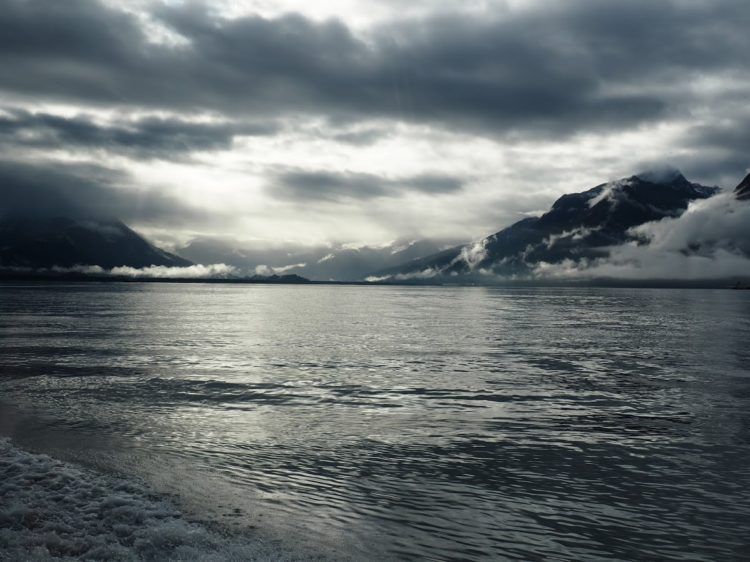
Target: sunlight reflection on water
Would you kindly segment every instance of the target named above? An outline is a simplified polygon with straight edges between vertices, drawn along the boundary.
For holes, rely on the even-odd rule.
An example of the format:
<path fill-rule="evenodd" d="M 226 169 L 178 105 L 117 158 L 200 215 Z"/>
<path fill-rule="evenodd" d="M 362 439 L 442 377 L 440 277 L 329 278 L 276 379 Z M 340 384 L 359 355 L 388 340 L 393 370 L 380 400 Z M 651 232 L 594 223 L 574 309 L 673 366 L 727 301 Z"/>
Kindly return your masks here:
<path fill-rule="evenodd" d="M 274 536 L 308 542 L 327 556 L 345 558 L 594 558 L 727 559 L 748 555 L 750 502 L 750 294 L 737 291 L 588 289 L 541 289 L 113 284 L 31 285 L 0 285 L 0 400 L 18 410 L 0 425 L 20 443 L 105 469 L 132 472 L 181 497 L 200 517 L 217 518 L 241 509 L 233 525 L 254 525 Z"/>

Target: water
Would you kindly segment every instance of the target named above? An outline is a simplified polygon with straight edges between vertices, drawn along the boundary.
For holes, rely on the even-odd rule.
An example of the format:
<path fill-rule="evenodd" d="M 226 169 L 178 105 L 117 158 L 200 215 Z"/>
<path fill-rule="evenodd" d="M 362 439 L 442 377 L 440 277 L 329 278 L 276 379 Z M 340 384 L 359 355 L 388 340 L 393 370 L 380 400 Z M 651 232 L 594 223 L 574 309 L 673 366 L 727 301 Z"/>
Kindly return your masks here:
<path fill-rule="evenodd" d="M 139 478 L 169 497 L 194 518 L 322 559 L 679 559 L 730 560 L 750 557 L 750 292 L 694 290 L 556 289 L 129 284 L 5 284 L 0 286 L 0 431 L 20 446 L 120 476 Z"/>

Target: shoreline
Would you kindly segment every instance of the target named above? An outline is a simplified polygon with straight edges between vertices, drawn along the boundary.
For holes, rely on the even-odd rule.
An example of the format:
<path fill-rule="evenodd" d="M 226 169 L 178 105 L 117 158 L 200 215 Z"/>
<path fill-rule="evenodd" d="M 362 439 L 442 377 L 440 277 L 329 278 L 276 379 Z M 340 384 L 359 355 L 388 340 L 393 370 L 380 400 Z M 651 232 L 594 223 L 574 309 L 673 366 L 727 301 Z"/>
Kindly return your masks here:
<path fill-rule="evenodd" d="M 257 537 L 248 537 L 220 529 L 217 525 L 191 520 L 166 497 L 156 493 L 138 479 L 111 475 L 86 467 L 22 449 L 5 436 L 0 438 L 0 560 L 98 559 L 109 560 L 295 560 L 280 548 Z"/>
<path fill-rule="evenodd" d="M 238 278 L 142 277 L 72 274 L 30 274 L 24 273 L 13 274 L 5 272 L 0 274 L 0 282 L 49 283 L 67 282 L 80 283 L 135 283 L 256 285 L 305 286 L 336 286 L 387 287 L 496 288 L 521 289 L 540 288 L 611 288 L 634 289 L 695 289 L 750 290 L 750 282 L 739 281 L 735 278 L 708 280 L 681 280 L 661 279 L 639 280 L 601 279 L 563 281 L 559 280 L 510 280 L 502 282 L 490 283 L 468 280 L 457 282 L 418 280 L 403 280 L 371 282 L 367 281 L 338 281 Z"/>

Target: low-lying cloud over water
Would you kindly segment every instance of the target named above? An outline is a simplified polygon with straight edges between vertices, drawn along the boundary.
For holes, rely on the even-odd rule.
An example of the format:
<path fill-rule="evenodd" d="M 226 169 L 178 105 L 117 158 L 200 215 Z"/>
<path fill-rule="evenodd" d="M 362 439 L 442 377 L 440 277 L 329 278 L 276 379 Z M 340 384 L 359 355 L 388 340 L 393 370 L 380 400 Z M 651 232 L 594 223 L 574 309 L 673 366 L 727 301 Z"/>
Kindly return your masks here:
<path fill-rule="evenodd" d="M 235 267 L 224 264 L 213 264 L 209 265 L 195 265 L 184 267 L 153 266 L 141 268 L 123 266 L 106 269 L 96 265 L 83 265 L 71 267 L 57 267 L 37 269 L 18 267 L 12 267 L 0 268 L 0 272 L 4 271 L 14 273 L 57 274 L 61 275 L 70 274 L 77 274 L 91 276 L 123 277 L 138 278 L 169 279 L 204 279 L 229 278 L 238 276 L 241 272 Z"/>
<path fill-rule="evenodd" d="M 213 264 L 211 265 L 196 265 L 185 267 L 176 267 L 154 266 L 144 268 L 118 267 L 112 269 L 107 272 L 109 275 L 118 276 L 152 278 L 223 278 L 235 276 L 239 273 L 236 268 L 223 264 Z"/>

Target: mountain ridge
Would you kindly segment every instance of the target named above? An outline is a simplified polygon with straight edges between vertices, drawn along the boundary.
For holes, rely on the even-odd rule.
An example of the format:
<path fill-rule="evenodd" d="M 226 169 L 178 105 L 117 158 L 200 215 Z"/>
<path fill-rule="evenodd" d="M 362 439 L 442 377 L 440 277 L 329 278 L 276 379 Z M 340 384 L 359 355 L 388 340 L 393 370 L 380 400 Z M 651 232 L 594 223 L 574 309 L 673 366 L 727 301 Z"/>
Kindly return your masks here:
<path fill-rule="evenodd" d="M 748 173 L 746 177 L 736 187 L 734 192 L 737 199 L 742 200 L 750 200 L 750 173 Z"/>
<path fill-rule="evenodd" d="M 423 256 L 430 255 L 457 244 L 457 240 L 424 239 L 404 238 L 395 240 L 389 243 L 375 246 L 368 245 L 324 244 L 309 246 L 292 243 L 283 243 L 270 246 L 208 237 L 198 237 L 176 249 L 179 254 L 198 263 L 223 263 L 233 266 L 246 273 L 276 274 L 295 273 L 316 281 L 352 281 L 361 279 L 372 271 L 394 266 Z"/>
<path fill-rule="evenodd" d="M 49 268 L 70 268 L 78 266 L 97 266 L 107 269 L 123 266 L 137 268 L 154 266 L 183 267 L 194 265 L 191 261 L 161 249 L 151 243 L 118 219 L 86 218 L 75 218 L 60 216 L 41 217 L 31 216 L 6 216 L 0 220 L 0 266 L 38 269 Z"/>
<path fill-rule="evenodd" d="M 566 260 L 580 261 L 606 257 L 608 247 L 636 239 L 629 230 L 645 223 L 678 216 L 684 212 L 691 201 L 708 198 L 718 193 L 719 189 L 690 182 L 677 170 L 643 173 L 601 184 L 584 191 L 562 195 L 552 205 L 549 211 L 538 217 L 527 217 L 479 241 L 454 248 L 388 269 L 374 272 L 367 278 L 374 281 L 392 279 L 404 280 L 463 276 L 488 273 L 512 277 L 528 274 L 539 263 L 560 263 Z"/>

